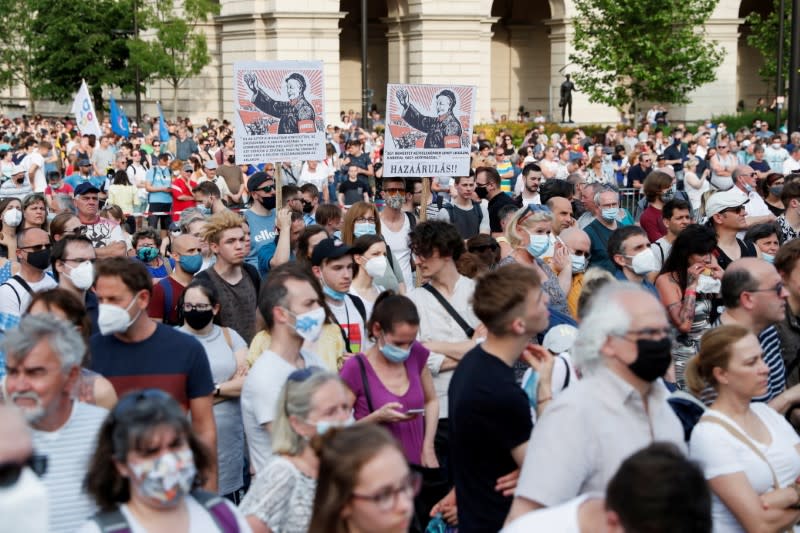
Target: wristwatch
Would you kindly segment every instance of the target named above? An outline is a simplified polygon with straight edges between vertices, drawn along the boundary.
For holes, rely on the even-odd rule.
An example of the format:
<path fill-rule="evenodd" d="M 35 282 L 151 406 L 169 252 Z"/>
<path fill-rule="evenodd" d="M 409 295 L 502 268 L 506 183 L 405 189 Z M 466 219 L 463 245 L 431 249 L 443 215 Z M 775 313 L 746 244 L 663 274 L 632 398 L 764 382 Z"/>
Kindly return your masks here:
<path fill-rule="evenodd" d="M 216 397 L 220 397 L 221 395 L 221 390 L 219 385 L 216 385 L 214 391 L 214 396 Z"/>

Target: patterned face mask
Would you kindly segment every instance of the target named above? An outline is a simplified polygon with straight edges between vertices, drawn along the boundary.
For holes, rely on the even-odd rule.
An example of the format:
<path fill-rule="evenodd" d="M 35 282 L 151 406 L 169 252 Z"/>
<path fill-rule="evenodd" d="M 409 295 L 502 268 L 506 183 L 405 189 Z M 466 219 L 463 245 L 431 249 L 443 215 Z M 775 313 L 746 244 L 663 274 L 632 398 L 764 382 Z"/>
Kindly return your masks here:
<path fill-rule="evenodd" d="M 191 449 L 187 448 L 174 452 L 167 452 L 154 459 L 148 460 L 129 466 L 136 478 L 133 482 L 140 493 L 146 498 L 154 500 L 167 507 L 177 505 L 190 490 L 197 473 Z"/>

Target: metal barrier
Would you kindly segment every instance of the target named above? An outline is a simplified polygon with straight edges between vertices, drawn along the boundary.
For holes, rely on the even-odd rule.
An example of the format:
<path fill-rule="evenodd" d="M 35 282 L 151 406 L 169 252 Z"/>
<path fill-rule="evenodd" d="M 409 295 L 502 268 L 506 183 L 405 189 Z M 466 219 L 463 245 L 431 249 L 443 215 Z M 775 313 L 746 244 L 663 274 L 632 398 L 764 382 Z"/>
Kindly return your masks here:
<path fill-rule="evenodd" d="M 639 216 L 637 205 L 642 197 L 642 195 L 639 189 L 631 188 L 619 188 L 619 197 L 620 207 L 628 211 L 634 219 L 638 220 L 638 214 Z"/>

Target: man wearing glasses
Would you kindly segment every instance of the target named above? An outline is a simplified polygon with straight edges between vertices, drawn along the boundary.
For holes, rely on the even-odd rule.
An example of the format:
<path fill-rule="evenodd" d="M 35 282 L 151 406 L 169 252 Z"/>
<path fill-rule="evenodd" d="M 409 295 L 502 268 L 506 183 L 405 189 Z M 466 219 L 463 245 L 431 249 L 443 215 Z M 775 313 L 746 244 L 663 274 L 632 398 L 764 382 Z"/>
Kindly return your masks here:
<path fill-rule="evenodd" d="M 80 233 L 75 233 L 70 235 L 65 235 L 53 245 L 51 256 L 52 271 L 59 287 L 73 293 L 85 304 L 86 312 L 90 319 L 92 335 L 97 332 L 98 301 L 94 292 L 90 290 L 94 281 L 94 266 L 96 259 L 96 253 L 91 241 Z M 82 227 L 76 229 L 81 232 Z"/>
<path fill-rule="evenodd" d="M 782 357 L 781 342 L 775 325 L 784 319 L 789 293 L 785 287 L 781 277 L 774 266 L 760 259 L 748 257 L 733 262 L 726 271 L 722 279 L 721 296 L 725 309 L 714 326 L 725 325 L 739 325 L 749 330 L 758 337 L 763 352 L 762 356 L 769 369 L 768 387 L 766 395 L 753 398 L 753 401 L 768 402 L 770 406 L 783 415 L 791 406 L 800 403 L 800 384 L 786 389 L 786 368 Z"/>
<path fill-rule="evenodd" d="M 6 315 L 19 317 L 25 312 L 32 298 L 33 294 L 57 287 L 57 283 L 53 278 L 45 274 L 45 270 L 50 267 L 50 238 L 48 233 L 39 228 L 28 228 L 17 233 L 17 247 L 16 256 L 20 266 L 20 272 L 13 276 L 0 286 L 0 316 Z"/>
<path fill-rule="evenodd" d="M 251 249 L 245 260 L 248 264 L 258 267 L 258 252 L 260 248 L 267 244 L 274 242 L 276 235 L 276 194 L 274 174 L 276 169 L 273 163 L 266 163 L 264 172 L 257 172 L 249 178 L 247 185 L 252 201 L 249 209 L 243 213 L 251 231 Z"/>
<path fill-rule="evenodd" d="M 741 193 L 747 196 L 748 201 L 745 205 L 746 217 L 746 227 L 751 227 L 758 224 L 771 223 L 775 221 L 776 217 L 769 209 L 765 201 L 756 190 L 756 184 L 758 173 L 751 167 L 747 165 L 738 165 L 732 173 L 732 177 L 734 185 Z M 742 238 L 741 234 L 738 238 Z"/>

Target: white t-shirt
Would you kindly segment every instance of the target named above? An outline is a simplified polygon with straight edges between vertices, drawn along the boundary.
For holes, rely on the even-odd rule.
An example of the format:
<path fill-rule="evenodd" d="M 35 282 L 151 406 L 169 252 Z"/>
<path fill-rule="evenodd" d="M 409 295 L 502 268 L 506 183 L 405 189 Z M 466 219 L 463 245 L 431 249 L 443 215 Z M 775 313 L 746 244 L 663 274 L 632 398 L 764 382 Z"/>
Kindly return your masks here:
<path fill-rule="evenodd" d="M 21 316 L 27 309 L 32 299 L 32 295 L 15 279 L 11 278 L 5 283 L 0 286 L 0 314 L 7 314 Z M 40 281 L 34 282 L 26 281 L 34 294 L 43 291 L 57 287 L 58 283 L 49 275 L 45 273 Z"/>
<path fill-rule="evenodd" d="M 650 244 L 651 251 L 652 251 L 655 257 L 660 270 L 670 253 L 672 247 L 671 243 L 667 241 L 666 237 L 661 237 L 656 241 Z"/>
<path fill-rule="evenodd" d="M 186 499 L 189 516 L 189 528 L 188 533 L 204 533 L 218 531 L 218 528 L 211 514 L 196 500 L 191 496 L 187 496 Z M 129 511 L 127 503 L 120 506 L 121 512 L 126 519 L 131 533 L 148 533 L 148 530 L 143 527 Z M 232 503 L 225 501 L 226 504 L 236 518 L 237 523 L 240 533 L 249 533 L 252 531 L 244 517 Z M 76 533 L 102 533 L 101 530 L 94 521 L 87 521 L 78 529 Z"/>
<path fill-rule="evenodd" d="M 332 303 L 328 300 L 328 305 L 336 320 L 344 332 L 344 335 L 350 347 L 350 353 L 366 352 L 372 345 L 366 334 L 366 323 L 371 313 L 371 309 L 363 299 L 360 300 L 365 303 L 365 318 L 362 317 L 350 296 L 345 296 L 344 301 L 339 303 Z M 356 294 L 355 298 L 360 298 Z"/>
<path fill-rule="evenodd" d="M 557 506 L 535 510 L 524 515 L 515 520 L 503 529 L 499 533 L 521 533 L 540 532 L 563 533 L 581 533 L 578 517 L 579 508 L 585 501 L 591 498 L 603 498 L 598 494 L 584 494 Z"/>
<path fill-rule="evenodd" d="M 684 176 L 684 181 L 685 189 L 691 204 L 693 210 L 699 211 L 703 194 L 711 188 L 710 184 L 708 180 L 704 179 L 701 184 L 700 188 L 693 187 L 686 178 L 689 173 L 688 170 Z M 694 173 L 690 173 L 696 177 L 698 176 Z"/>
<path fill-rule="evenodd" d="M 271 436 L 263 426 L 273 421 L 280 392 L 290 374 L 298 369 L 274 352 L 267 350 L 255 361 L 245 380 L 241 394 L 241 406 L 243 423 L 254 471 L 257 473 L 263 470 L 272 454 Z M 326 367 L 314 354 L 300 350 L 300 354 L 304 361 L 306 367 Z"/>
<path fill-rule="evenodd" d="M 706 479 L 710 480 L 723 475 L 743 472 L 756 493 L 762 494 L 773 489 L 772 477 L 769 466 L 746 445 L 718 424 L 701 420 L 693 430 L 689 445 L 690 457 L 702 465 Z M 800 443 L 800 439 L 791 426 L 784 418 L 765 403 L 753 402 L 750 407 L 769 430 L 771 442 L 768 446 L 752 440 L 756 447 L 765 455 L 776 475 L 781 487 L 791 486 L 800 473 L 800 455 L 794 446 Z M 712 491 L 712 516 L 715 533 L 741 532 L 745 531 L 732 513 Z M 732 419 L 718 411 L 709 408 L 706 412 L 727 422 L 747 436 Z M 800 532 L 800 527 L 795 527 L 794 532 Z"/>
<path fill-rule="evenodd" d="M 24 158 L 21 164 L 25 169 L 28 176 L 29 180 L 33 187 L 34 192 L 44 192 L 47 185 L 44 169 L 45 162 L 43 156 L 36 150 L 35 150 Z M 31 176 L 28 171 L 35 165 L 37 168 L 35 174 Z"/>
<path fill-rule="evenodd" d="M 403 225 L 400 231 L 396 232 L 389 229 L 386 224 L 382 222 L 381 227 L 381 232 L 386 243 L 391 249 L 400 266 L 403 276 L 403 281 L 408 289 L 414 286 L 414 280 L 411 268 L 411 254 L 408 242 L 408 235 L 411 229 L 407 215 L 403 214 Z"/>
<path fill-rule="evenodd" d="M 298 182 L 298 186 L 301 186 L 306 183 L 310 183 L 316 186 L 320 192 L 328 185 L 328 176 L 330 172 L 329 167 L 323 162 L 318 162 L 317 166 L 315 171 L 311 171 L 307 163 L 303 163 Z"/>
<path fill-rule="evenodd" d="M 800 161 L 795 160 L 793 157 L 790 157 L 784 161 L 782 167 L 784 175 L 788 175 L 800 171 Z"/>

